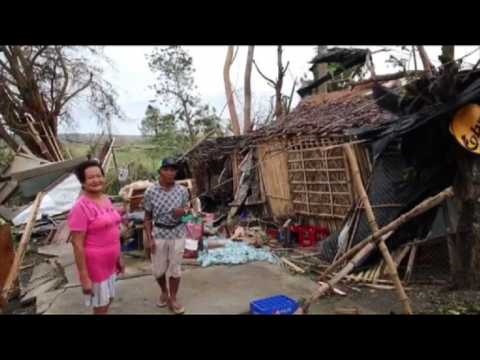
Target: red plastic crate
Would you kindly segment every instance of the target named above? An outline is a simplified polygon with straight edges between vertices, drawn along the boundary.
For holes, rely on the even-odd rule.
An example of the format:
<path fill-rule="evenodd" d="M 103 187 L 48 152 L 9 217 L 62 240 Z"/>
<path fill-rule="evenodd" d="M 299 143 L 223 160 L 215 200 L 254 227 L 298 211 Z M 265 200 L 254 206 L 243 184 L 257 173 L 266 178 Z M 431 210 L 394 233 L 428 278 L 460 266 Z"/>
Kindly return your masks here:
<path fill-rule="evenodd" d="M 314 245 L 316 241 L 316 231 L 315 227 L 309 226 L 298 226 L 298 233 L 299 245 L 302 247 L 310 247 Z"/>
<path fill-rule="evenodd" d="M 327 229 L 328 228 L 316 226 L 315 229 L 316 237 L 315 242 L 319 242 L 322 241 L 327 238 L 330 234 L 329 230 Z"/>

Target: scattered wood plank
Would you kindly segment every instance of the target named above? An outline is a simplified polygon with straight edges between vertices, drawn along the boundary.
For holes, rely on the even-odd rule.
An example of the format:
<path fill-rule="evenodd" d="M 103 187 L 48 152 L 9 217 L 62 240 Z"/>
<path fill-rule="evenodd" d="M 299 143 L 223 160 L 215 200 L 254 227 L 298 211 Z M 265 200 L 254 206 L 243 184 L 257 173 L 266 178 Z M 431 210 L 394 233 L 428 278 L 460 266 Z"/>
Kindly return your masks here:
<path fill-rule="evenodd" d="M 335 287 L 332 288 L 333 293 L 338 294 L 336 295 L 346 296 L 347 294 L 347 293 Z M 323 282 L 318 282 L 319 285 L 325 285 L 325 283 Z"/>
<path fill-rule="evenodd" d="M 281 260 L 287 265 L 297 272 L 301 274 L 304 274 L 305 272 L 305 270 L 296 265 L 284 257 L 282 257 Z"/>
<path fill-rule="evenodd" d="M 67 221 L 62 221 L 57 228 L 57 230 L 54 235 L 51 241 L 52 244 L 63 244 L 68 242 L 70 237 L 70 229 L 69 229 Z"/>
<path fill-rule="evenodd" d="M 396 287 L 392 285 L 388 285 L 374 284 L 366 283 L 361 285 L 363 285 L 363 286 L 374 289 L 379 290 L 394 290 L 395 288 Z"/>
<path fill-rule="evenodd" d="M 13 285 L 18 276 L 18 273 L 26 251 L 31 235 L 32 230 L 35 223 L 36 218 L 39 206 L 43 197 L 43 193 L 41 192 L 37 194 L 37 195 L 32 207 L 32 210 L 25 229 L 17 249 L 14 260 L 11 266 L 0 295 L 0 297 L 3 297 L 7 302 Z"/>
<path fill-rule="evenodd" d="M 386 234 L 392 234 L 397 229 L 414 218 L 437 206 L 447 199 L 454 196 L 454 192 L 452 187 L 448 187 L 436 195 L 426 199 L 412 209 L 380 229 L 380 230 L 362 240 L 344 254 L 334 263 L 330 267 L 326 269 L 322 277 L 324 277 L 331 273 L 343 265 L 346 260 L 353 258 L 359 261 L 365 256 L 371 253 L 365 247 L 373 242 L 378 241 L 378 236 L 383 236 Z M 351 263 L 354 260 L 350 260 Z"/>
<path fill-rule="evenodd" d="M 40 285 L 39 286 L 32 289 L 25 294 L 21 299 L 22 303 L 27 303 L 31 301 L 36 298 L 36 297 L 55 289 L 61 284 L 63 280 L 61 277 L 57 277 L 44 282 Z"/>

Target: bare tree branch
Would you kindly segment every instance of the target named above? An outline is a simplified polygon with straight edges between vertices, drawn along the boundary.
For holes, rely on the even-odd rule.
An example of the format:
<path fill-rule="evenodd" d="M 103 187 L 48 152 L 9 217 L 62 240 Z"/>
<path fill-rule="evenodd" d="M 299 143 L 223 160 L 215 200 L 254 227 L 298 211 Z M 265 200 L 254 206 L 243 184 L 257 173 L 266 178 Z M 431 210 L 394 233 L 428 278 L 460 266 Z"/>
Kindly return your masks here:
<path fill-rule="evenodd" d="M 93 77 L 93 73 L 90 73 L 90 75 L 89 79 L 86 83 L 71 94 L 65 98 L 65 99 L 61 104 L 60 108 L 61 108 L 69 101 L 74 97 L 87 88 L 91 84 Z"/>
<path fill-rule="evenodd" d="M 43 46 L 35 53 L 30 62 L 33 64 L 34 64 L 38 57 L 43 54 L 43 52 L 49 47 L 47 46 Z"/>
<path fill-rule="evenodd" d="M 290 63 L 289 61 L 288 61 L 285 67 L 282 72 L 282 78 L 284 76 L 287 70 Z"/>
<path fill-rule="evenodd" d="M 69 82 L 69 77 L 67 68 L 62 54 L 58 47 L 54 47 L 57 54 L 59 62 L 63 72 L 64 78 L 64 82 L 62 87 L 56 99 L 54 108 L 54 112 L 57 113 L 61 110 L 59 109 L 70 99 L 67 97 L 62 104 L 62 100 L 65 96 L 66 92 Z M 90 83 L 92 78 L 92 76 L 91 75 L 90 79 L 82 90 L 86 88 Z M 69 97 L 75 96 L 78 92 L 74 93 Z"/>
<path fill-rule="evenodd" d="M 256 60 L 253 60 L 253 64 L 254 64 L 256 69 L 260 75 L 274 87 L 275 87 L 276 83 L 276 82 L 269 78 L 261 72 L 261 71 L 255 61 Z"/>

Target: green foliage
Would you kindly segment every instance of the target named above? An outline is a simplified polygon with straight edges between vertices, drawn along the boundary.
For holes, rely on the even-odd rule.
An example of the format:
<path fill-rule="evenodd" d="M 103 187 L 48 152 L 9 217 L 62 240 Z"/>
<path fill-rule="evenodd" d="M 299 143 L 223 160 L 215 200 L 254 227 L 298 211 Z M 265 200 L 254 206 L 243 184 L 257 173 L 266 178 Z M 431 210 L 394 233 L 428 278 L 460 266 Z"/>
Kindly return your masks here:
<path fill-rule="evenodd" d="M 154 111 L 150 105 L 147 111 L 145 121 L 145 127 L 155 130 L 155 126 L 151 127 L 151 121 L 155 124 L 162 123 L 164 128 L 168 125 L 166 119 L 158 121 L 165 116 L 173 116 L 175 128 L 181 139 L 186 135 L 191 146 L 197 140 L 199 136 L 216 128 L 222 134 L 220 119 L 215 113 L 215 109 L 203 104 L 196 93 L 197 88 L 194 81 L 194 74 L 193 59 L 181 46 L 170 46 L 161 48 L 155 48 L 153 52 L 147 56 L 149 66 L 152 72 L 156 74 L 156 82 L 153 87 L 161 104 L 167 108 L 170 115 L 161 116 Z M 153 135 L 160 138 L 160 142 L 165 142 L 161 135 Z"/>
<path fill-rule="evenodd" d="M 145 116 L 141 123 L 140 129 L 143 135 L 151 138 L 150 143 L 155 147 L 147 152 L 150 158 L 161 156 L 166 156 L 181 152 L 182 152 L 188 147 L 189 141 L 188 137 L 183 129 L 177 129 L 176 122 L 174 115 L 168 114 L 162 116 L 158 108 L 149 105 L 146 111 Z"/>
<path fill-rule="evenodd" d="M 2 171 L 6 169 L 13 159 L 14 158 L 14 154 L 9 147 L 2 147 L 4 146 L 0 147 L 0 170 Z"/>

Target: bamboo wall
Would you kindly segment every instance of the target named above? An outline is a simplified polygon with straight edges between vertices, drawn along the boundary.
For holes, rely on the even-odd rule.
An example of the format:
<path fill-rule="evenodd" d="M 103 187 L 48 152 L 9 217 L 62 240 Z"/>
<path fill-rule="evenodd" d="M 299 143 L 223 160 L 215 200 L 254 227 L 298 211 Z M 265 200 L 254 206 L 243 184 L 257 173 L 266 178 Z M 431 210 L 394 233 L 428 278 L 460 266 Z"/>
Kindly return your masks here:
<path fill-rule="evenodd" d="M 288 169 L 287 165 L 288 155 L 285 149 L 286 143 L 282 140 L 274 140 L 267 143 L 262 144 L 257 147 L 257 154 L 260 165 L 260 179 L 263 183 L 263 195 L 267 200 L 274 217 L 287 217 L 291 212 L 291 205 L 290 192 L 288 178 Z"/>
<path fill-rule="evenodd" d="M 315 217 L 320 224 L 334 230 L 338 228 L 351 207 L 353 200 L 353 196 L 350 175 L 342 148 L 338 147 L 325 151 L 321 148 L 346 142 L 344 138 L 319 138 L 313 137 L 291 138 L 288 143 L 288 164 L 289 178 L 293 207 L 295 212 L 308 218 Z"/>
<path fill-rule="evenodd" d="M 347 159 L 341 146 L 325 150 L 324 148 L 342 144 L 351 141 L 345 137 L 319 138 L 315 136 L 293 137 L 284 141 L 271 141 L 258 147 L 258 154 L 261 161 L 260 166 L 265 193 L 274 216 L 288 216 L 293 213 L 299 215 L 303 222 L 327 227 L 332 232 L 340 229 L 347 214 L 352 207 L 357 195 L 352 184 Z M 363 182 L 366 187 L 371 170 L 371 165 L 369 161 L 368 151 L 365 146 L 360 144 L 352 146 L 358 158 Z"/>

